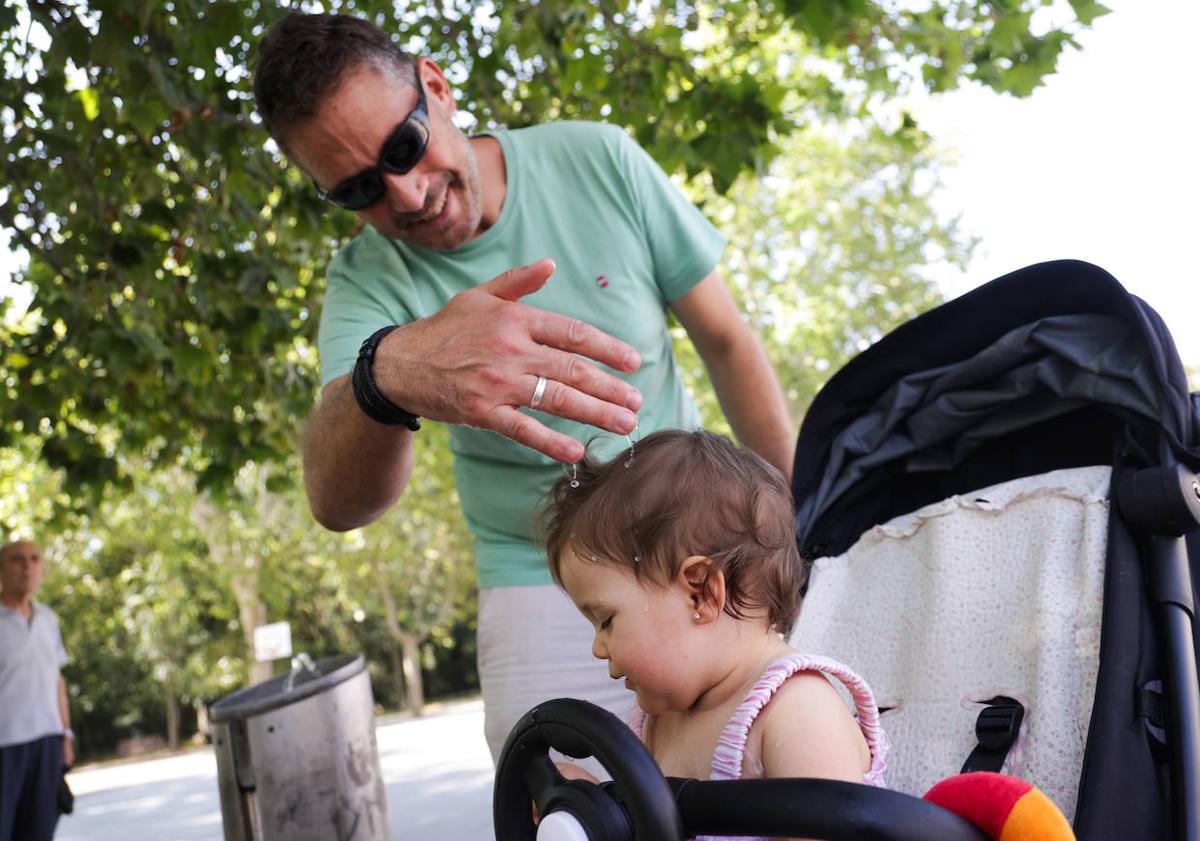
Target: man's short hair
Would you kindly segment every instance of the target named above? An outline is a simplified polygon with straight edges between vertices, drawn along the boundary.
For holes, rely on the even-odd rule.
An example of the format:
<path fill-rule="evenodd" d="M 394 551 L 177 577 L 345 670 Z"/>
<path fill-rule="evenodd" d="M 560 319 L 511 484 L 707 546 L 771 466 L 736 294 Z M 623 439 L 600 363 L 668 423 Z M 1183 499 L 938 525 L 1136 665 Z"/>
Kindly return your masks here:
<path fill-rule="evenodd" d="M 332 14 L 307 14 L 293 11 L 277 22 L 260 42 L 253 86 L 257 109 L 267 131 L 286 152 L 285 137 L 296 125 L 314 116 L 327 97 L 334 93 L 348 72 L 370 65 L 404 82 L 415 83 L 415 61 L 376 26 L 355 16 Z"/>

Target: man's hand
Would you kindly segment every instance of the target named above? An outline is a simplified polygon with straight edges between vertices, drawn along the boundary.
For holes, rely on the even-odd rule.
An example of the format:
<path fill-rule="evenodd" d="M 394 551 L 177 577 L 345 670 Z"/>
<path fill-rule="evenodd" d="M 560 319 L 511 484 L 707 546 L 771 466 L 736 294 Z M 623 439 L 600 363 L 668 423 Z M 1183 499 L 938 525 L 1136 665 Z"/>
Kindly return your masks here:
<path fill-rule="evenodd" d="M 69 769 L 74 766 L 75 760 L 75 751 L 74 740 L 72 736 L 68 734 L 63 734 L 63 756 L 64 766 Z"/>
<path fill-rule="evenodd" d="M 636 349 L 578 320 L 523 305 L 518 299 L 543 287 L 556 267 L 546 259 L 508 271 L 486 283 L 457 295 L 439 312 L 393 331 L 379 344 L 374 363 L 375 381 L 386 397 L 409 411 L 431 419 L 489 429 L 559 461 L 573 464 L 585 455 L 582 443 L 556 432 L 517 409 L 530 404 L 540 376 L 548 380 L 537 410 L 626 435 L 634 429 L 642 398 L 637 389 L 585 360 L 589 359 L 630 374 L 641 365 Z"/>

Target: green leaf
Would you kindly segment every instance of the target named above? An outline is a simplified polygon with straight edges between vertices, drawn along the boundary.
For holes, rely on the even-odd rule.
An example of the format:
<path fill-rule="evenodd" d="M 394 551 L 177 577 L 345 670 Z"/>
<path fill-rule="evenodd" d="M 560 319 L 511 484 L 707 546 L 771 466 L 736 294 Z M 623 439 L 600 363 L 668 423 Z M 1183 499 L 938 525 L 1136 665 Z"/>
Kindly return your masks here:
<path fill-rule="evenodd" d="M 1097 18 L 1111 13 L 1111 9 L 1094 0 L 1070 0 L 1070 4 L 1079 22 L 1084 26 L 1091 26 Z"/>
<path fill-rule="evenodd" d="M 84 114 L 87 120 L 94 121 L 99 114 L 99 99 L 98 95 L 94 89 L 90 87 L 85 87 L 77 92 L 78 96 L 83 108 Z"/>

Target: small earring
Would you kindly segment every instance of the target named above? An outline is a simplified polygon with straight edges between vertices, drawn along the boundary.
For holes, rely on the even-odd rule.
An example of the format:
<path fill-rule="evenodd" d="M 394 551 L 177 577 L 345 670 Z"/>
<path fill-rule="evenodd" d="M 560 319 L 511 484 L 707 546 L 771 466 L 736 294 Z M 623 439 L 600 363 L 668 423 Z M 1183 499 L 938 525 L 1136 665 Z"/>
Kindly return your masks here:
<path fill-rule="evenodd" d="M 702 618 L 699 612 L 694 612 L 693 617 L 694 620 L 698 621 Z"/>

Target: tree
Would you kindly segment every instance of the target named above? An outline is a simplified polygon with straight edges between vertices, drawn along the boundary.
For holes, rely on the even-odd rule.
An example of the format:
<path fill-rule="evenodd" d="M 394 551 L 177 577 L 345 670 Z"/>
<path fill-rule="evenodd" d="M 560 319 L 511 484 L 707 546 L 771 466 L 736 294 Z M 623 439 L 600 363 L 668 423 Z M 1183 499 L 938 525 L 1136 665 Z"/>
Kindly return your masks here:
<path fill-rule="evenodd" d="M 231 493 L 217 494 L 201 491 L 191 498 L 189 514 L 204 540 L 210 562 L 226 575 L 236 603 L 250 683 L 258 683 L 271 676 L 271 664 L 255 659 L 254 631 L 258 626 L 275 621 L 288 621 L 299 626 L 292 635 L 295 650 L 320 655 L 354 647 L 348 625 L 352 611 L 346 583 L 329 579 L 336 566 L 337 545 L 312 521 L 300 492 L 283 477 L 300 472 L 297 456 L 278 464 L 245 463 L 238 472 Z"/>
<path fill-rule="evenodd" d="M 412 481 L 413 486 L 403 505 L 395 507 L 375 524 L 345 536 L 341 554 L 359 578 L 371 581 L 403 677 L 405 704 L 412 714 L 422 715 L 425 697 L 420 648 L 430 637 L 446 638 L 466 611 L 474 612 L 474 560 L 469 537 L 456 500 L 445 426 L 429 424 L 421 432 L 436 440 L 423 442 Z"/>
<path fill-rule="evenodd" d="M 0 222 L 30 254 L 21 278 L 35 291 L 29 315 L 0 322 L 0 529 L 44 533 L 63 573 L 48 580 L 48 595 L 68 613 L 71 689 L 88 728 L 111 742 L 134 727 L 169 726 L 181 703 L 222 694 L 245 678 L 253 661 L 249 633 L 263 619 L 291 620 L 297 651 L 364 650 L 377 678 L 380 663 L 399 660 L 407 704 L 419 706 L 424 686 L 462 687 L 462 675 L 445 678 L 451 647 L 461 654 L 473 617 L 469 546 L 450 478 L 444 429 L 431 424 L 405 505 L 362 533 L 336 537 L 314 527 L 295 483 L 295 432 L 317 389 L 313 336 L 330 249 L 352 232 L 352 216 L 326 211 L 300 173 L 281 160 L 253 117 L 246 69 L 253 43 L 284 8 L 272 2 L 177 0 L 167 4 L 74 0 L 0 9 L 4 148 Z M 877 120 L 884 101 L 914 84 L 945 90 L 970 77 L 1015 93 L 1026 92 L 1101 7 L 1073 1 L 1076 23 L 1036 35 L 1032 14 L 1043 0 L 936 3 L 920 14 L 870 0 L 618 4 L 578 0 L 410 3 L 400 13 L 381 1 L 355 4 L 418 49 L 427 47 L 460 88 L 466 123 L 519 125 L 560 117 L 602 118 L 624 125 L 684 184 L 732 241 L 724 268 L 778 369 L 797 417 L 821 382 L 859 348 L 937 299 L 921 268 L 933 258 L 962 261 L 971 242 L 929 210 L 937 164 L 925 137 L 901 115 Z M 690 344 L 678 347 L 708 424 L 719 427 L 719 413 Z M 37 25 L 10 26 L 16 10 L 26 10 L 54 36 L 37 40 Z"/>
<path fill-rule="evenodd" d="M 228 488 L 243 463 L 279 459 L 292 451 L 296 421 L 307 413 L 316 384 L 312 338 L 324 264 L 333 246 L 353 230 L 349 214 L 327 213 L 299 171 L 283 163 L 253 116 L 247 67 L 257 38 L 286 8 L 268 0 L 183 0 L 130 6 L 110 0 L 30 0 L 0 11 L 4 150 L 0 222 L 30 257 L 20 278 L 34 289 L 33 316 L 6 333 L 0 371 L 0 435 L 38 434 L 46 463 L 64 468 L 74 488 L 93 490 L 119 479 L 117 451 L 137 452 L 157 464 L 171 464 L 185 452 L 202 463 L 201 485 Z M 1050 71 L 1064 47 L 1104 9 L 1090 0 L 1071 0 L 1074 21 L 1038 32 L 1033 15 L 1050 0 L 940 1 L 919 12 L 888 0 L 784 0 L 762 4 L 722 1 L 638 4 L 583 0 L 384 3 L 328 3 L 371 17 L 415 50 L 427 50 L 460 86 L 467 123 L 519 125 L 557 117 L 606 119 L 628 127 L 664 166 L 724 194 L 740 174 L 767 166 L 788 134 L 823 116 L 865 118 L 879 101 L 917 84 L 944 91 L 969 78 L 1015 94 L 1027 93 Z"/>
<path fill-rule="evenodd" d="M 956 219 L 942 220 L 930 203 L 939 186 L 939 163 L 927 134 L 905 123 L 889 135 L 880 129 L 849 130 L 843 125 L 822 124 L 794 134 L 785 142 L 784 153 L 760 176 L 743 175 L 725 196 L 699 195 L 730 241 L 723 263 L 730 284 L 756 334 L 761 337 L 787 396 L 792 417 L 801 418 L 820 386 L 848 360 L 895 327 L 940 302 L 940 294 L 925 273 L 928 264 L 943 262 L 965 269 L 976 241 L 960 232 Z M 703 366 L 681 328 L 674 330 L 675 349 L 709 428 L 728 430 Z"/>
<path fill-rule="evenodd" d="M 236 618 L 227 570 L 213 565 L 203 534 L 190 521 L 187 500 L 194 494 L 192 477 L 177 469 L 152 473 L 136 468 L 137 492 L 107 498 L 89 529 L 93 554 L 109 569 L 108 587 L 121 593 L 122 604 L 118 614 L 127 648 L 124 654 L 141 665 L 160 690 L 167 745 L 175 749 L 180 744 L 182 707 L 206 702 L 237 688 L 246 673 L 232 632 Z M 86 622 L 72 622 L 74 635 L 90 630 Z M 62 602 L 68 618 L 75 619 L 70 598 Z"/>

